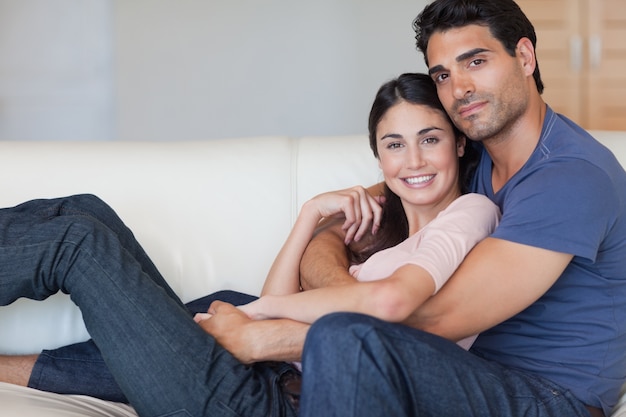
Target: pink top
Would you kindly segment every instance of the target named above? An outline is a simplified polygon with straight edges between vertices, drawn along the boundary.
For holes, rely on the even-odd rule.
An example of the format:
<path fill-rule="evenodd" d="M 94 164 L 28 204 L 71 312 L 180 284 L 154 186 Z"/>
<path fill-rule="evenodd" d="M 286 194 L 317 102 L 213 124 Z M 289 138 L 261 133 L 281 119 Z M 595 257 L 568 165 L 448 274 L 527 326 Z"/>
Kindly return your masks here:
<path fill-rule="evenodd" d="M 472 193 L 463 195 L 455 200 L 434 219 L 416 233 L 397 245 L 374 254 L 363 263 L 350 267 L 350 274 L 360 281 L 372 281 L 388 277 L 399 267 L 409 264 L 415 264 L 425 269 L 431 276 L 435 284 L 435 293 L 443 286 L 457 268 L 474 245 L 492 233 L 498 223 L 500 216 L 499 208 L 486 197 L 479 194 Z M 469 349 L 476 336 L 458 342 L 462 347 Z"/>

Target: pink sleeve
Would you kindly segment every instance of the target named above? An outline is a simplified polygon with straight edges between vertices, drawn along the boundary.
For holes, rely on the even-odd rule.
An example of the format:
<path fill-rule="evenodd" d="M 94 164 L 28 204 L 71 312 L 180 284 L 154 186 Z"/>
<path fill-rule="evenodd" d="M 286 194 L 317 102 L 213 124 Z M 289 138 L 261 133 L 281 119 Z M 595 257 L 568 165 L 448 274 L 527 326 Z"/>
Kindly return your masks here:
<path fill-rule="evenodd" d="M 467 194 L 458 198 L 423 229 L 423 234 L 418 248 L 406 262 L 408 264 L 415 264 L 427 270 L 435 282 L 435 293 L 439 290 L 455 271 L 468 253 L 478 242 L 492 233 L 498 223 L 500 216 L 498 207 L 486 197 L 478 194 Z"/>

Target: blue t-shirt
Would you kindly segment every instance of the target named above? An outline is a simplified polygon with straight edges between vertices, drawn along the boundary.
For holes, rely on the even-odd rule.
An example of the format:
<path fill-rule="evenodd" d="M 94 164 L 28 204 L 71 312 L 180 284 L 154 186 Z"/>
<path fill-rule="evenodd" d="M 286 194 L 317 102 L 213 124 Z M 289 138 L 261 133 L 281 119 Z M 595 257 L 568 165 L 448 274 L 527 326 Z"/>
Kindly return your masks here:
<path fill-rule="evenodd" d="M 539 143 L 526 164 L 495 195 L 492 188 L 492 160 L 483 148 L 481 161 L 473 181 L 473 191 L 484 194 L 493 200 L 501 209 L 503 218 L 491 237 L 574 255 L 573 260 L 556 282 L 539 300 L 520 313 L 480 335 L 472 348 L 480 355 L 508 366 L 529 371 L 552 381 L 569 390 L 585 404 L 604 408 L 607 415 L 618 399 L 620 388 L 626 377 L 626 174 L 612 153 L 577 125 L 548 108 Z"/>

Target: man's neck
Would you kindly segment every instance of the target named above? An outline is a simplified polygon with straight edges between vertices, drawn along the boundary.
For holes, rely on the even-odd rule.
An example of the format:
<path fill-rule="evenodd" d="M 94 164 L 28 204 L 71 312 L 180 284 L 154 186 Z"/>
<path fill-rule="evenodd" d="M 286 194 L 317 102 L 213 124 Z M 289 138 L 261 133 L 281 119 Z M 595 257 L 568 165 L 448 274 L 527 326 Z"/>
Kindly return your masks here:
<path fill-rule="evenodd" d="M 519 171 L 528 160 L 538 144 L 541 133 L 546 112 L 546 106 L 539 95 L 537 99 L 517 121 L 497 136 L 484 140 L 483 143 L 493 162 L 492 175 L 492 187 L 495 193 L 504 186 L 509 179 Z"/>

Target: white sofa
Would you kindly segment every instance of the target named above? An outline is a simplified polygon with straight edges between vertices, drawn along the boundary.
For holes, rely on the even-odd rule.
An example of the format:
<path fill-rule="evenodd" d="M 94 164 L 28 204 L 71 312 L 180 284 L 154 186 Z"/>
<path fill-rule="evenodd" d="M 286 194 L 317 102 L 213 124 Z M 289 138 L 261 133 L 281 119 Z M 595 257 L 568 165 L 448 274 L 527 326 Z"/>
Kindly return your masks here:
<path fill-rule="evenodd" d="M 175 291 L 187 301 L 223 288 L 258 294 L 271 261 L 283 242 L 302 203 L 318 193 L 358 184 L 369 185 L 380 181 L 381 177 L 365 136 L 342 136 L 338 137 L 267 137 L 188 142 L 0 142 L 0 207 L 8 207 L 30 199 L 54 197 L 79 193 L 94 193 L 109 203 L 131 228 Z M 56 295 L 43 302 L 20 300 L 9 307 L 0 307 L 0 353 L 30 353 L 87 339 L 80 313 L 66 295 Z M 0 383 L 0 415 L 4 417 L 77 416 L 135 416 L 131 407 L 80 396 L 61 396 Z M 611 148 L 626 167 L 626 132 L 595 132 L 597 138 Z M 616 410 L 615 416 L 626 416 L 626 404 L 623 411 Z"/>

